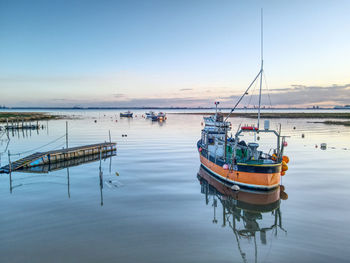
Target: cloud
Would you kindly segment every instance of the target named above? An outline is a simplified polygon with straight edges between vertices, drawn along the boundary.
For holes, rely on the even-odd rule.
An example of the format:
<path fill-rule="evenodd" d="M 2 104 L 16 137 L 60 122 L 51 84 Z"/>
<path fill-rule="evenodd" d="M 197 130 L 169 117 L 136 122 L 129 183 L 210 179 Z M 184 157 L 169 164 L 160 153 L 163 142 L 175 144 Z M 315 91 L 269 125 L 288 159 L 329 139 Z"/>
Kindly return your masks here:
<path fill-rule="evenodd" d="M 120 93 L 113 94 L 113 97 L 118 98 L 122 98 L 126 97 L 126 94 L 121 93 Z"/>
<path fill-rule="evenodd" d="M 180 91 L 190 91 L 194 89 L 192 88 L 184 88 L 180 89 Z"/>
<path fill-rule="evenodd" d="M 273 106 L 292 106 L 290 107 L 299 106 L 307 106 L 318 105 L 329 106 L 331 107 L 337 105 L 349 104 L 350 100 L 350 84 L 340 85 L 335 84 L 330 86 L 313 86 L 297 85 L 293 85 L 289 88 L 281 89 L 283 88 L 275 89 L 271 89 L 269 92 L 263 91 L 263 104 L 269 105 L 269 101 L 268 95 L 269 95 Z M 226 100 L 238 100 L 240 96 L 234 95 L 235 96 L 224 97 L 221 99 Z M 258 99 L 258 94 L 253 94 L 251 100 L 252 102 L 256 103 Z M 246 97 L 250 97 L 249 95 Z"/>

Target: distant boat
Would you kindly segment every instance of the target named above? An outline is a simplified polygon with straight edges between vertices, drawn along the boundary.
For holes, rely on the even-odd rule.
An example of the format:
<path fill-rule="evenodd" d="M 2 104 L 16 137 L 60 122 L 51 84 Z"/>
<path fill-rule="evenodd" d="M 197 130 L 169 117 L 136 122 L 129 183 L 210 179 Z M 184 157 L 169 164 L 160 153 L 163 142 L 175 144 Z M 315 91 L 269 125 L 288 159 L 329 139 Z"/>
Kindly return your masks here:
<path fill-rule="evenodd" d="M 157 116 L 159 120 L 165 120 L 166 118 L 166 114 L 162 112 L 159 112 Z"/>
<path fill-rule="evenodd" d="M 120 117 L 124 117 L 131 118 L 133 117 L 133 113 L 129 111 L 122 113 L 120 113 Z"/>
<path fill-rule="evenodd" d="M 154 114 L 156 113 L 152 111 L 146 113 L 146 118 L 148 118 L 152 120 L 153 121 L 162 121 L 166 119 L 166 114 L 162 112 L 157 113 L 159 114 Z"/>
<path fill-rule="evenodd" d="M 154 115 L 152 117 L 151 115 L 151 120 L 154 121 L 158 121 L 159 120 L 158 116 Z"/>
<path fill-rule="evenodd" d="M 146 114 L 146 118 L 151 118 L 156 115 L 155 114 L 153 111 L 150 111 L 145 113 Z"/>

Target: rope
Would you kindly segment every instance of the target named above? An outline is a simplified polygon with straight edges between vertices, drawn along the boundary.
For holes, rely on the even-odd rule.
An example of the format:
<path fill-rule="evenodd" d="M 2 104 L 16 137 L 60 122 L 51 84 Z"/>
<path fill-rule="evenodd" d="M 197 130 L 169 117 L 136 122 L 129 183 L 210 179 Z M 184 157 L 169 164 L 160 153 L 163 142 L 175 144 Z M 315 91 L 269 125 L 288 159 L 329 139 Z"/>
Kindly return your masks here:
<path fill-rule="evenodd" d="M 270 95 L 269 88 L 268 88 L 266 76 L 264 72 L 263 73 L 265 84 L 267 91 L 268 96 L 270 105 L 272 108 L 272 105 Z"/>
<path fill-rule="evenodd" d="M 15 155 L 20 155 L 32 152 L 47 146 L 55 142 L 56 142 L 61 139 L 65 137 L 67 135 L 64 135 L 46 144 L 41 146 L 27 151 L 16 153 L 11 153 L 10 155 L 14 156 Z"/>
<path fill-rule="evenodd" d="M 255 90 L 257 86 L 258 82 L 255 82 L 255 86 L 254 84 L 253 89 L 249 98 L 249 101 L 246 108 L 245 109 L 244 113 L 247 113 L 249 108 L 251 104 L 251 102 L 253 98 Z M 240 125 L 242 125 L 243 121 L 242 117 L 241 120 Z"/>

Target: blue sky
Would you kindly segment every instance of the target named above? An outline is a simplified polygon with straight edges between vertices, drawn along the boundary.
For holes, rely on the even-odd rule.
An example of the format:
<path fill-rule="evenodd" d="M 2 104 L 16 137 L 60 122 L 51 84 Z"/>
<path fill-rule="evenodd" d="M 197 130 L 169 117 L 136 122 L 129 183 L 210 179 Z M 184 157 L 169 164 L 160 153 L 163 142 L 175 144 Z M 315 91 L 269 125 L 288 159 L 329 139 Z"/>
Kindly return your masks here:
<path fill-rule="evenodd" d="M 0 104 L 11 106 L 207 106 L 218 99 L 226 106 L 233 105 L 237 95 L 241 94 L 257 73 L 260 66 L 260 9 L 264 7 L 264 61 L 267 84 L 274 106 L 297 106 L 350 104 L 350 15 L 350 1 L 154 1 L 62 1 L 8 1 L 0 0 Z M 264 96 L 263 103 L 270 104 Z M 252 105 L 257 100 L 253 96 Z"/>

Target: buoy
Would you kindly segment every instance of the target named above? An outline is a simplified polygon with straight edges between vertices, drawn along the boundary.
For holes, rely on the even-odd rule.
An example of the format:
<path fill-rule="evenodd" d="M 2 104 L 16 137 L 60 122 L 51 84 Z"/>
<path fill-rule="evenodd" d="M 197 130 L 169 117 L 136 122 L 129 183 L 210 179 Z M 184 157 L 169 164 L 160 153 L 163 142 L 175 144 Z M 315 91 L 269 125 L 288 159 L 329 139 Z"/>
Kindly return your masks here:
<path fill-rule="evenodd" d="M 288 166 L 283 160 L 282 163 L 282 171 L 284 171 L 284 172 L 288 170 Z"/>
<path fill-rule="evenodd" d="M 94 120 L 95 123 L 97 123 L 97 120 Z"/>
<path fill-rule="evenodd" d="M 271 158 L 272 160 L 276 161 L 277 159 L 277 155 L 275 154 L 273 154 Z"/>
<path fill-rule="evenodd" d="M 230 188 L 235 191 L 239 191 L 240 189 L 241 188 L 237 185 L 234 185 Z"/>
<path fill-rule="evenodd" d="M 228 170 L 229 168 L 228 164 L 224 164 L 223 167 L 224 170 Z"/>
<path fill-rule="evenodd" d="M 286 192 L 282 191 L 281 193 L 280 191 L 280 198 L 283 200 L 287 200 L 288 198 L 288 194 Z"/>
<path fill-rule="evenodd" d="M 284 148 L 285 147 L 289 146 L 288 145 L 288 144 L 285 140 L 283 143 Z"/>
<path fill-rule="evenodd" d="M 282 158 L 283 162 L 284 160 L 287 165 L 289 162 L 289 157 L 287 156 L 283 156 Z"/>

